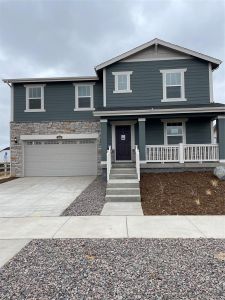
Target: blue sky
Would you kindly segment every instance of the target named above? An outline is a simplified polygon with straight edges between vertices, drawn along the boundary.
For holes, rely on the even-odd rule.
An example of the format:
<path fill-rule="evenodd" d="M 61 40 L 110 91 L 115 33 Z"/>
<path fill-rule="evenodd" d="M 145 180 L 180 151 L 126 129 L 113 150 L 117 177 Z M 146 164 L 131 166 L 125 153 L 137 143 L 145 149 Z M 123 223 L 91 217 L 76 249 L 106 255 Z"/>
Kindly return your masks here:
<path fill-rule="evenodd" d="M 108 59 L 143 43 L 151 40 L 156 37 L 209 55 L 224 61 L 225 57 L 225 0 L 159 0 L 155 1 L 147 0 L 113 0 L 84 0 L 80 1 L 56 0 L 25 0 L 0 0 L 0 78 L 63 76 L 94 75 L 94 66 Z M 9 145 L 10 99 L 10 90 L 8 86 L 0 81 L 0 149 Z M 214 101 L 225 103 L 225 68 L 224 63 L 213 73 L 214 85 Z"/>

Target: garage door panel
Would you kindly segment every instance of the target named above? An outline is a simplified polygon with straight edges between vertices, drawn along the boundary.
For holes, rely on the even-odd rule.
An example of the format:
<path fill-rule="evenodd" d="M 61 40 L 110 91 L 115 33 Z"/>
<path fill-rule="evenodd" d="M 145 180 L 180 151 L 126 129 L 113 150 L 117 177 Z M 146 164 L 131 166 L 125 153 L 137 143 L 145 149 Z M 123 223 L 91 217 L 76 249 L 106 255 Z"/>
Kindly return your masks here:
<path fill-rule="evenodd" d="M 39 144 L 25 145 L 24 150 L 24 168 L 25 176 L 65 176 L 88 175 L 97 175 L 97 147 L 96 143 L 86 143 L 78 144 L 80 143 L 68 144 L 50 144 L 46 143 Z"/>

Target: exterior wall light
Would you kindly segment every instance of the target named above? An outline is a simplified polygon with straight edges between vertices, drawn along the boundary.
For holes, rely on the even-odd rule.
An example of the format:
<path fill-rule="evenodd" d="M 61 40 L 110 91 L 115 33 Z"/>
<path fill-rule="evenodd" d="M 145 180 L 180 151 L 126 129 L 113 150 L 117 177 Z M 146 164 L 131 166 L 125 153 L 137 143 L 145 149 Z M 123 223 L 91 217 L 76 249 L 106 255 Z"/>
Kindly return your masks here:
<path fill-rule="evenodd" d="M 17 144 L 18 142 L 17 137 L 14 137 L 14 143 Z"/>

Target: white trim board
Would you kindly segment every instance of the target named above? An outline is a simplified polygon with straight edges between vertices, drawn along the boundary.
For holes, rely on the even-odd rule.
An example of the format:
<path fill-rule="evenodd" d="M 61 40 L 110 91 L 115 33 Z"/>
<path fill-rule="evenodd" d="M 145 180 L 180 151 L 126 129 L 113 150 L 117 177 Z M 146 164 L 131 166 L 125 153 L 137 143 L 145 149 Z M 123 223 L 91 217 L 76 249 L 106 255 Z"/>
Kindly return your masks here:
<path fill-rule="evenodd" d="M 213 79 L 212 68 L 212 64 L 210 63 L 208 64 L 209 68 L 209 86 L 210 102 L 212 103 L 214 102 L 213 97 Z"/>
<path fill-rule="evenodd" d="M 106 107 L 106 70 L 104 67 L 103 72 L 103 106 Z"/>
<path fill-rule="evenodd" d="M 97 139 L 99 135 L 97 133 L 83 134 L 67 134 L 57 133 L 59 134 L 49 135 L 21 135 L 20 138 L 22 140 L 53 140 L 57 139 L 57 136 L 61 136 L 63 140 L 66 139 Z"/>
<path fill-rule="evenodd" d="M 225 113 L 225 107 L 209 107 L 199 108 L 201 107 L 195 108 L 184 108 L 180 107 L 182 108 L 162 109 L 151 109 L 133 110 L 103 111 L 97 111 L 93 112 L 94 117 L 95 116 L 119 116 L 128 115 L 126 116 L 135 115 L 159 115 L 159 114 L 163 115 L 177 113 L 181 114 L 192 113 L 198 113 L 217 112 L 215 113 L 221 112 Z M 225 118 L 225 116 L 221 116 L 221 118 Z"/>
<path fill-rule="evenodd" d="M 154 61 L 172 60 L 190 59 L 194 59 L 191 57 L 187 57 L 183 56 L 185 57 L 160 57 L 148 58 L 132 59 L 126 59 L 121 61 L 122 63 L 127 62 L 139 62 Z"/>

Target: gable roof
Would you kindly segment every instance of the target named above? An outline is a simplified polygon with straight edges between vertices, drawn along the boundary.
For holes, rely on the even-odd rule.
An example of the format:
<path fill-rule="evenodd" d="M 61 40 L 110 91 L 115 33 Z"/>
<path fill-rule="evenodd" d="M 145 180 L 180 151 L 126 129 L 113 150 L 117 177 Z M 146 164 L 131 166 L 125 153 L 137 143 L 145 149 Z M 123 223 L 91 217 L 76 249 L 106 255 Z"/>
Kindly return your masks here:
<path fill-rule="evenodd" d="M 207 61 L 212 63 L 213 65 L 213 69 L 217 68 L 222 62 L 221 60 L 217 59 L 201 53 L 182 47 L 162 40 L 156 38 L 146 43 L 132 49 L 124 53 L 104 62 L 100 64 L 95 67 L 95 70 L 98 71 L 112 64 L 128 57 L 138 52 L 143 50 L 156 44 L 184 53 Z"/>

